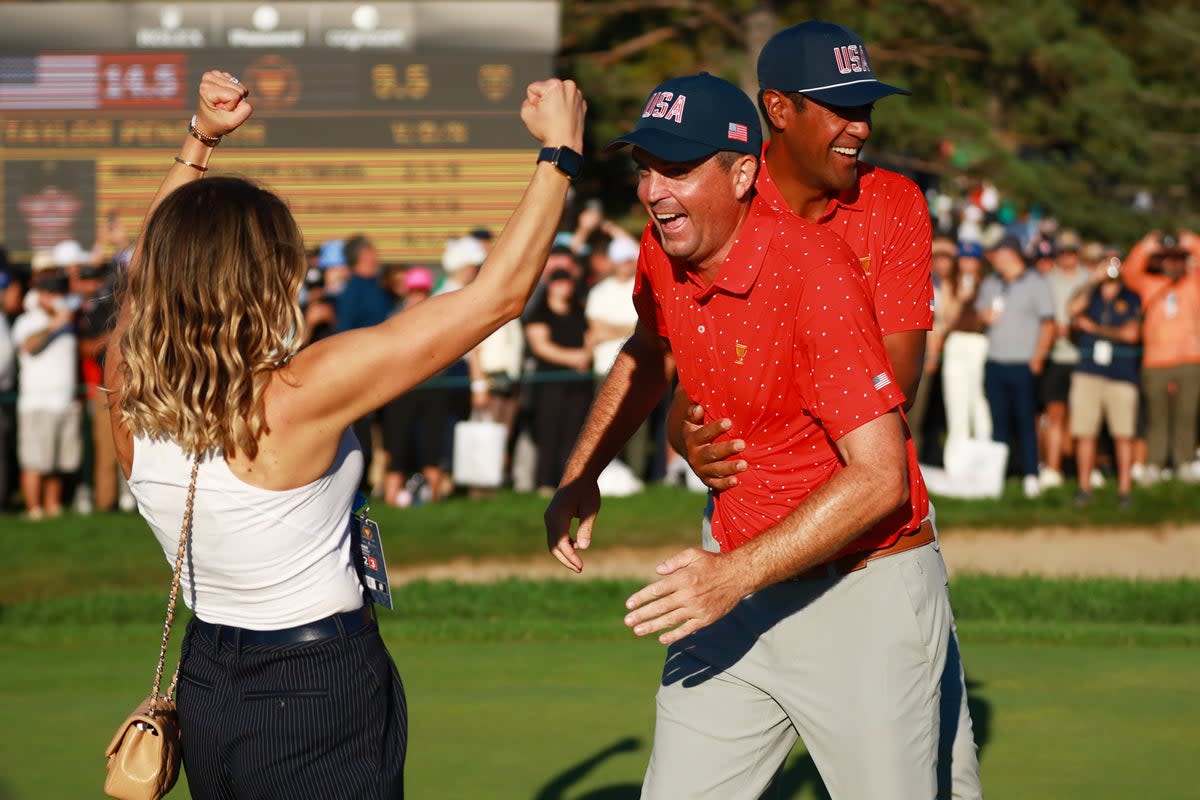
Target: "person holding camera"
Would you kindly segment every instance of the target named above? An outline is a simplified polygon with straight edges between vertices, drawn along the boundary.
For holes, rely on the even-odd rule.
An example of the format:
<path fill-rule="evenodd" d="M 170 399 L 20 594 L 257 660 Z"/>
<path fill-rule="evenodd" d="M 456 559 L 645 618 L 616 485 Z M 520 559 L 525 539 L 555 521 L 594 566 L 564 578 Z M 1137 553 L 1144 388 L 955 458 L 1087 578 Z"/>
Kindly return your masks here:
<path fill-rule="evenodd" d="M 25 310 L 14 322 L 12 330 L 13 342 L 18 352 L 17 443 L 21 488 L 26 504 L 26 517 L 31 520 L 60 516 L 63 509 L 63 475 L 76 472 L 82 464 L 81 409 L 76 397 L 78 344 L 74 326 L 75 310 L 68 301 L 69 279 L 48 250 L 34 253 L 32 289 L 25 298 Z"/>
<path fill-rule="evenodd" d="M 1172 236 L 1155 231 L 1148 234 L 1132 247 L 1122 267 L 1121 273 L 1126 285 L 1141 297 L 1145 323 L 1144 328 L 1141 386 L 1146 404 L 1147 430 L 1147 462 L 1144 482 L 1151 485 L 1169 474 L 1165 470 L 1169 454 L 1175 479 L 1189 482 L 1200 482 L 1200 467 L 1194 462 L 1197 439 L 1197 411 L 1200 406 L 1200 274 L 1195 265 L 1200 256 L 1200 238 L 1188 230 Z"/>
<path fill-rule="evenodd" d="M 1120 258 L 1113 257 L 1097 266 L 1088 285 L 1078 290 L 1068 301 L 1067 311 L 1080 356 L 1071 376 L 1068 400 L 1071 435 L 1075 438 L 1075 455 L 1079 488 L 1075 496 L 1075 505 L 1082 507 L 1091 502 L 1091 477 L 1096 461 L 1096 441 L 1103 419 L 1113 440 L 1116 458 L 1119 508 L 1127 508 L 1131 501 L 1133 446 L 1137 418 L 1142 304 L 1140 296 L 1122 283 Z"/>

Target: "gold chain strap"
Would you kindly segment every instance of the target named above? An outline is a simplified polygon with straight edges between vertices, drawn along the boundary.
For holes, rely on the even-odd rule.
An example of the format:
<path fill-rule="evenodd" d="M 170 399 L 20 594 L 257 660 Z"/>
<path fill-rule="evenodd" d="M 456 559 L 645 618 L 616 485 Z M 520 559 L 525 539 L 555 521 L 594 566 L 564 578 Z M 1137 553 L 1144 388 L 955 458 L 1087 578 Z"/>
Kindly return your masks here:
<path fill-rule="evenodd" d="M 182 522 L 178 548 L 165 619 L 161 644 L 150 701 L 150 709 L 155 709 L 159 700 L 166 655 L 181 577 L 182 566 L 185 558 L 187 543 L 192 524 L 194 501 L 199 462 L 198 457 L 193 461 L 184 515 Z M 169 700 L 174 698 L 179 672 L 179 664 L 176 669 L 165 697 Z"/>

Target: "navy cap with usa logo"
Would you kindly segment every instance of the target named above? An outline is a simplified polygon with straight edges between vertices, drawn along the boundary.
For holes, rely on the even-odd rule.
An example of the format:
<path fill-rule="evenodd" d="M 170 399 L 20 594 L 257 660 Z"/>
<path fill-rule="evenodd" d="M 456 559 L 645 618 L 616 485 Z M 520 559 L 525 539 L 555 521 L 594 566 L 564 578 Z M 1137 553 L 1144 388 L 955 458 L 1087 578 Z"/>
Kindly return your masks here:
<path fill-rule="evenodd" d="M 760 89 L 802 94 L 824 104 L 840 107 L 854 107 L 868 105 L 883 97 L 894 94 L 909 95 L 909 91 L 880 82 L 875 76 L 864 42 L 856 33 L 843 26 L 819 20 L 812 20 L 778 31 L 763 48 L 756 64 Z"/>
<path fill-rule="evenodd" d="M 644 149 L 656 157 L 675 164 L 704 158 L 718 151 L 730 151 L 758 156 L 761 152 L 762 136 L 757 110 L 748 96 L 734 84 L 705 72 L 696 75 L 674 78 L 663 82 L 652 91 L 633 131 L 610 142 L 605 148 L 606 153 L 629 144 Z"/>

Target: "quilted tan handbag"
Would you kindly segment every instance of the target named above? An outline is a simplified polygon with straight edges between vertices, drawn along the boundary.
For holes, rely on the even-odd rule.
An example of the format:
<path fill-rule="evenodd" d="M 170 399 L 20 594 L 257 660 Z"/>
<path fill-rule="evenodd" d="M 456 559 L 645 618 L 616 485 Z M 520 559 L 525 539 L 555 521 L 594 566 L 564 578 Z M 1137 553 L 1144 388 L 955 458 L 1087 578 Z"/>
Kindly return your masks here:
<path fill-rule="evenodd" d="M 166 695 L 160 693 L 167 648 L 172 625 L 183 563 L 192 522 L 195 488 L 199 461 L 194 460 L 192 469 L 164 625 L 158 661 L 151 693 L 119 727 L 107 749 L 107 775 L 104 785 L 105 795 L 120 800 L 158 800 L 172 789 L 178 777 L 180 762 L 180 735 L 176 705 L 174 698 L 179 670 L 177 666 Z"/>

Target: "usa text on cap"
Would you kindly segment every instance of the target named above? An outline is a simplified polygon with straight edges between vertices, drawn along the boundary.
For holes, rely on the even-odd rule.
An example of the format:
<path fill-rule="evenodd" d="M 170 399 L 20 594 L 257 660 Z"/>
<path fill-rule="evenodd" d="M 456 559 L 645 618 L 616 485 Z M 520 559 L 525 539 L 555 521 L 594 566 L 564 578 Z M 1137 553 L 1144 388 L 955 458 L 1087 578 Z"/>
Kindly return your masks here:
<path fill-rule="evenodd" d="M 747 95 L 735 85 L 703 71 L 696 75 L 667 80 L 653 90 L 633 131 L 610 142 L 604 150 L 611 151 L 628 144 L 645 150 L 657 157 L 673 163 L 693 161 L 720 151 L 730 151 L 758 156 L 761 151 L 762 135 L 756 108 Z"/>
<path fill-rule="evenodd" d="M 863 40 L 849 28 L 819 20 L 811 20 L 779 31 L 765 45 L 758 59 L 757 68 L 760 89 L 800 93 L 823 103 L 840 107 L 852 107 L 868 105 L 883 97 L 893 94 L 910 94 L 909 91 L 880 82 L 876 78 Z"/>

